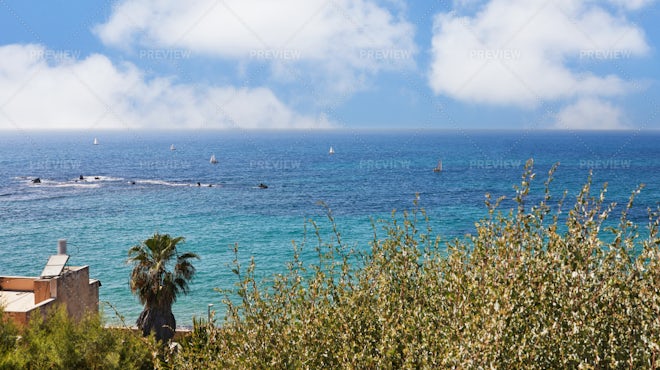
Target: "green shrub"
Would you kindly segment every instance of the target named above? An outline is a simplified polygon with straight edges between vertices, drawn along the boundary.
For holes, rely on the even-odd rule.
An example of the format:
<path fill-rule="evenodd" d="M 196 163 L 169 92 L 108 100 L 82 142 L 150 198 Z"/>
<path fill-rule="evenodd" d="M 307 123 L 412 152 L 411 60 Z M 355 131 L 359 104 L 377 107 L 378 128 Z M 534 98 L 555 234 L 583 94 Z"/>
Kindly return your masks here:
<path fill-rule="evenodd" d="M 104 328 L 99 315 L 91 315 L 79 322 L 72 321 L 63 306 L 49 311 L 45 320 L 39 315 L 34 315 L 31 319 L 28 327 L 23 330 L 19 339 L 14 342 L 13 348 L 2 352 L 0 359 L 0 368 L 15 369 L 149 369 L 153 368 L 152 352 L 154 347 L 153 343 L 141 339 L 137 334 L 127 330 Z"/>
<path fill-rule="evenodd" d="M 313 223 L 318 239 L 317 262 L 306 265 L 299 258 L 307 242 L 294 246 L 294 253 L 287 272 L 268 282 L 256 282 L 254 261 L 245 268 L 236 257 L 232 268 L 239 281 L 235 292 L 224 292 L 227 314 L 219 328 L 212 323 L 196 322 L 192 335 L 182 341 L 179 351 L 170 355 L 167 365 L 178 369 L 215 368 L 630 368 L 656 368 L 660 351 L 660 256 L 658 232 L 659 211 L 649 211 L 649 226 L 644 238 L 627 216 L 639 189 L 634 192 L 614 228 L 606 227 L 615 205 L 605 203 L 605 186 L 596 196 L 592 195 L 590 178 L 577 197 L 574 206 L 567 213 L 562 210 L 563 198 L 554 202 L 549 189 L 555 168 L 550 171 L 542 200 L 535 205 L 528 205 L 530 186 L 534 176 L 530 160 L 516 191 L 516 208 L 502 213 L 497 202 L 487 196 L 488 216 L 476 224 L 476 234 L 442 246 L 427 225 L 424 212 L 417 209 L 381 222 L 385 236 L 380 236 L 376 226 L 370 251 L 364 254 L 345 247 L 329 213 L 335 236 L 330 244 L 321 241 L 319 228 Z"/>
<path fill-rule="evenodd" d="M 5 315 L 2 305 L 0 305 L 0 358 L 4 357 L 5 354 L 14 349 L 18 335 L 18 330 L 11 319 Z"/>

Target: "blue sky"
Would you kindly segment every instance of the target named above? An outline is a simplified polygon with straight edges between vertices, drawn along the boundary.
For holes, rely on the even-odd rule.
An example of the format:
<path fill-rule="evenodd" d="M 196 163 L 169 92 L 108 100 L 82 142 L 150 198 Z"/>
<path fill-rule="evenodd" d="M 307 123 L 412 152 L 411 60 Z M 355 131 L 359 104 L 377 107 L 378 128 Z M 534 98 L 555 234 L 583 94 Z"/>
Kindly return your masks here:
<path fill-rule="evenodd" d="M 456 129 L 483 128 L 504 129 L 660 129 L 660 56 L 660 3 L 654 0 L 457 0 L 453 1 L 347 0 L 269 0 L 121 1 L 115 2 L 63 1 L 40 2 L 0 0 L 0 130 L 95 130 L 405 128 Z"/>

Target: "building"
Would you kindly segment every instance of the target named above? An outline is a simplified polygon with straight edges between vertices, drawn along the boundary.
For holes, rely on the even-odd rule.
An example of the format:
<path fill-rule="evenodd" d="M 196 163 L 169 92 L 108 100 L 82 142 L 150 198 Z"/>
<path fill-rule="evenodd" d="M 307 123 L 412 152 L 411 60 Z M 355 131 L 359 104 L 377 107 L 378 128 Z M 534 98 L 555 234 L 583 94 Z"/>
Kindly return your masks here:
<path fill-rule="evenodd" d="M 97 313 L 99 306 L 99 288 L 101 284 L 99 280 L 89 278 L 89 266 L 66 266 L 69 257 L 66 253 L 66 240 L 62 239 L 58 243 L 58 254 L 50 257 L 40 277 L 0 276 L 0 304 L 5 311 L 5 315 L 13 319 L 18 325 L 26 326 L 32 316 L 39 314 L 44 315 L 48 309 L 58 304 L 64 304 L 70 317 L 76 320 L 82 319 L 89 312 Z"/>

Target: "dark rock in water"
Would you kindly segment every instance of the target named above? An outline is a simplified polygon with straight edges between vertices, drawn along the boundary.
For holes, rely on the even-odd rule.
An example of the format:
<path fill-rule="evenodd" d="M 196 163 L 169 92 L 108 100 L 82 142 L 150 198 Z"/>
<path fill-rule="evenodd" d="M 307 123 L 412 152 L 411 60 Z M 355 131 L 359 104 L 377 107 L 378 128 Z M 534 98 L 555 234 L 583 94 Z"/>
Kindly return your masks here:
<path fill-rule="evenodd" d="M 93 178 L 96 180 L 99 180 L 101 178 L 97 176 Z"/>
<path fill-rule="evenodd" d="M 80 175 L 79 178 L 79 180 L 84 180 L 84 179 L 83 175 Z"/>
<path fill-rule="evenodd" d="M 32 183 L 38 184 L 42 182 L 41 181 L 40 178 L 36 178 L 32 180 L 31 179 Z"/>

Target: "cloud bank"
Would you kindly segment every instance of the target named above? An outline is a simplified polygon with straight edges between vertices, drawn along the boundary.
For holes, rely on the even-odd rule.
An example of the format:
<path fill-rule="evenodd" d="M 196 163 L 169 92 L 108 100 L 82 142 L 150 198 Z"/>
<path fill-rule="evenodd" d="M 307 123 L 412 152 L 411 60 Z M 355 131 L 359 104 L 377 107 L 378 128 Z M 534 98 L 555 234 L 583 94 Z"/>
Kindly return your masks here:
<path fill-rule="evenodd" d="M 272 1 L 250 0 L 195 0 L 184 2 L 172 0 L 154 2 L 149 0 L 122 1 L 115 6 L 108 21 L 95 27 L 94 31 L 106 45 L 128 50 L 144 48 L 179 48 L 192 51 L 195 55 L 249 63 L 267 63 L 271 68 L 271 76 L 281 81 L 300 84 L 309 80 L 325 93 L 350 94 L 365 87 L 369 77 L 381 71 L 395 70 L 414 67 L 414 55 L 417 50 L 414 40 L 414 27 L 388 9 L 368 0 L 290 0 Z"/>
<path fill-rule="evenodd" d="M 576 102 L 565 107 L 556 115 L 556 122 L 554 128 L 559 129 L 595 129 L 608 130 L 625 129 L 630 128 L 627 124 L 623 112 L 620 108 L 609 102 L 594 98 L 582 98 Z"/>
<path fill-rule="evenodd" d="M 313 117 L 299 114 L 278 99 L 269 88 L 238 88 L 230 86 L 201 86 L 177 83 L 174 78 L 162 77 L 151 78 L 131 63 L 113 64 L 106 56 L 95 54 L 80 60 L 49 50 L 42 45 L 32 44 L 24 45 L 14 44 L 0 47 L 0 130 L 70 129 L 75 130 L 98 129 L 279 129 L 326 128 L 333 126 L 324 116 Z"/>
<path fill-rule="evenodd" d="M 429 75 L 429 85 L 436 94 L 446 95 L 461 101 L 472 103 L 529 108 L 543 108 L 552 103 L 567 104 L 560 112 L 555 113 L 555 127 L 588 129 L 619 128 L 625 127 L 622 111 L 607 100 L 625 95 L 636 89 L 636 83 L 614 73 L 600 75 L 580 67 L 581 63 L 615 62 L 620 59 L 644 56 L 649 50 L 643 31 L 624 17 L 627 11 L 638 10 L 652 2 L 647 0 L 628 2 L 613 0 L 609 3 L 586 0 L 492 0 L 485 2 L 467 1 L 458 2 L 456 11 L 437 15 L 434 21 L 432 44 L 432 62 Z M 611 114 L 604 118 L 604 112 Z"/>

